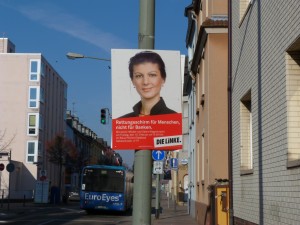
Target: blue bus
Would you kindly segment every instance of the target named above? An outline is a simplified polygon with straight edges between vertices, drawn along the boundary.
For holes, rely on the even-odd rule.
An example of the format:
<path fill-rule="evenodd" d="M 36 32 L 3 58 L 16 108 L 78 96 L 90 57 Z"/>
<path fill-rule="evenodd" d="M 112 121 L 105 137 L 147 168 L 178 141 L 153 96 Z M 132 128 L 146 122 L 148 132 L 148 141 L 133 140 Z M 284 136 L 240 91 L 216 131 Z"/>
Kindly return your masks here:
<path fill-rule="evenodd" d="M 83 168 L 81 179 L 80 202 L 80 208 L 86 210 L 87 212 L 97 210 L 101 210 L 124 211 L 131 209 L 133 204 L 133 173 L 129 171 L 124 167 L 120 166 L 92 165 Z"/>

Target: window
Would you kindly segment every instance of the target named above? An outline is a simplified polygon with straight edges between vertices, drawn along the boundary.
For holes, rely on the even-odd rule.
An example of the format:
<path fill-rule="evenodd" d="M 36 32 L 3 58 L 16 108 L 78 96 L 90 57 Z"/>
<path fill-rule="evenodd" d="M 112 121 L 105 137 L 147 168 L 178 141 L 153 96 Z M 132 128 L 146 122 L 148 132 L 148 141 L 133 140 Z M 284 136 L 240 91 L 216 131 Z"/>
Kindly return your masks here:
<path fill-rule="evenodd" d="M 288 155 L 288 159 L 287 166 L 289 167 L 300 166 L 300 117 L 299 113 L 300 97 L 300 37 L 288 50 L 285 57 L 286 59 L 286 89 L 287 97 L 286 95 L 287 105 L 287 133 Z"/>
<path fill-rule="evenodd" d="M 202 62 L 200 66 L 201 66 L 201 73 L 200 77 L 201 81 L 200 80 L 201 84 L 201 96 L 199 96 L 200 98 L 200 103 L 203 108 L 205 101 L 205 61 L 203 57 L 202 58 Z M 204 49 L 203 50 L 204 52 Z"/>
<path fill-rule="evenodd" d="M 195 164 L 197 165 L 196 172 L 197 170 L 196 174 L 197 178 L 196 177 L 197 185 L 200 185 L 201 179 L 202 179 L 201 174 L 201 168 L 202 164 L 201 166 L 200 163 Z M 197 142 L 197 148 L 196 152 L 197 150 L 196 157 L 197 159 L 196 160 L 197 162 L 201 162 L 201 151 L 200 140 L 198 137 Z"/>
<path fill-rule="evenodd" d="M 241 173 L 244 174 L 253 173 L 252 168 L 253 170 L 253 161 L 252 156 L 253 152 L 252 145 L 252 121 L 251 100 L 251 91 L 250 91 L 241 99 L 240 108 L 240 126 L 241 154 Z"/>
<path fill-rule="evenodd" d="M 27 107 L 32 108 L 38 108 L 39 106 L 39 87 L 30 86 L 29 89 L 29 106 Z"/>
<path fill-rule="evenodd" d="M 29 113 L 28 116 L 28 132 L 27 134 L 31 136 L 37 136 L 38 132 L 39 118 L 38 113 Z"/>
<path fill-rule="evenodd" d="M 27 163 L 31 163 L 36 162 L 37 149 L 38 145 L 37 141 L 28 141 L 27 144 L 27 148 L 26 161 Z"/>
<path fill-rule="evenodd" d="M 29 79 L 31 81 L 39 81 L 40 65 L 40 60 L 30 60 L 30 64 Z"/>
<path fill-rule="evenodd" d="M 197 94 L 196 92 L 197 104 L 197 109 L 200 108 L 201 104 L 200 105 L 201 101 L 201 95 L 202 97 L 201 93 L 202 89 L 201 91 L 201 79 L 196 79 L 196 86 L 197 84 L 196 88 Z M 198 77 L 199 75 L 199 77 L 203 75 L 201 74 L 197 74 Z"/>

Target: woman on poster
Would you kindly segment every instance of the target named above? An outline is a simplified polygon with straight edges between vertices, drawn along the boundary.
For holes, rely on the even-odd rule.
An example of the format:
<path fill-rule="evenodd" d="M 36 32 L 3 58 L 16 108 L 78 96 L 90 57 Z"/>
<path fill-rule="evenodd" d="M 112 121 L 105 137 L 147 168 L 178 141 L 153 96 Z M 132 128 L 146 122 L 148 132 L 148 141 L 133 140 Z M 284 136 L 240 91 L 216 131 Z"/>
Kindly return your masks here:
<path fill-rule="evenodd" d="M 162 88 L 166 80 L 166 73 L 165 64 L 160 55 L 154 52 L 150 51 L 142 51 L 130 58 L 129 65 L 129 73 L 131 81 L 134 87 L 139 95 L 141 100 L 133 106 L 133 111 L 129 113 L 122 116 L 121 118 L 135 117 L 151 115 L 172 114 L 176 113 L 173 109 L 168 108 L 164 100 L 160 94 Z"/>

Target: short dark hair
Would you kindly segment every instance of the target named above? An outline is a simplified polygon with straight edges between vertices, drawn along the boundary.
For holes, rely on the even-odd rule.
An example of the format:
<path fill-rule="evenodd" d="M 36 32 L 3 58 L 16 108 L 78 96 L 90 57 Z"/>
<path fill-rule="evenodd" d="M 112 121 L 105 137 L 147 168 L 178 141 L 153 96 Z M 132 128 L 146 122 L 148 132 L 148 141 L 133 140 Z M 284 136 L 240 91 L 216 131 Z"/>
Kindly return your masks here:
<path fill-rule="evenodd" d="M 136 54 L 132 57 L 130 59 L 129 64 L 129 68 L 130 78 L 133 79 L 133 67 L 136 65 L 147 62 L 158 64 L 159 69 L 161 73 L 161 75 L 164 80 L 166 79 L 166 75 L 165 64 L 161 57 L 158 53 L 150 51 L 143 51 Z"/>

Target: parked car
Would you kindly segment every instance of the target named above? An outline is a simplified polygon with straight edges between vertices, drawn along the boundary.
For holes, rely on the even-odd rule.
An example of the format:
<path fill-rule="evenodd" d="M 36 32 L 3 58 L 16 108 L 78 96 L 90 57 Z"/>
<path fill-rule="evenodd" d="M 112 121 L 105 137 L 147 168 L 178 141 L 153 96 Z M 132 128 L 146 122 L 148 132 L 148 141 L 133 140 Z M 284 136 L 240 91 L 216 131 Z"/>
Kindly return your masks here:
<path fill-rule="evenodd" d="M 79 192 L 75 191 L 70 191 L 72 192 L 69 192 L 68 200 L 71 201 L 79 201 L 80 199 Z"/>

